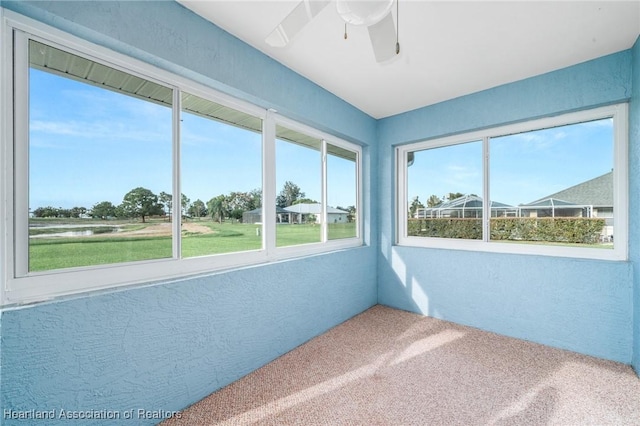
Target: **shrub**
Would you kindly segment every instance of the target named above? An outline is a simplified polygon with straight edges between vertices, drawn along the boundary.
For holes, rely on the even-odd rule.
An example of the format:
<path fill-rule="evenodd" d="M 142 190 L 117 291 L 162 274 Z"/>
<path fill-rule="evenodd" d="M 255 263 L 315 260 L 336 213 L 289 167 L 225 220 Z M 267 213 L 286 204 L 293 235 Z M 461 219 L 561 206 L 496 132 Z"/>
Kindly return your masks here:
<path fill-rule="evenodd" d="M 598 242 L 600 234 L 605 224 L 604 219 L 594 218 L 492 218 L 490 222 L 491 241 L 523 241 L 593 244 Z M 408 235 L 413 236 L 470 239 L 482 239 L 482 219 L 432 218 L 425 219 L 408 219 Z"/>

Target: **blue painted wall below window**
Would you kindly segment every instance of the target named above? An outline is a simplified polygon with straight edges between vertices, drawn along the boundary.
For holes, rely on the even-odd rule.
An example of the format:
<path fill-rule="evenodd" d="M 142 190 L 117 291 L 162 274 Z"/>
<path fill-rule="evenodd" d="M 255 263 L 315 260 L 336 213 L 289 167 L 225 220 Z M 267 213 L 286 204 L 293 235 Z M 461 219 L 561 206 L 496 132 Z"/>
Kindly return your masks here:
<path fill-rule="evenodd" d="M 110 410 L 122 413 L 131 410 L 180 410 L 220 388 L 375 304 L 375 274 L 368 247 L 190 279 L 92 296 L 85 296 L 4 312 L 2 318 L 2 407 L 16 411 L 47 410 Z M 132 424 L 155 424 L 153 420 Z"/>

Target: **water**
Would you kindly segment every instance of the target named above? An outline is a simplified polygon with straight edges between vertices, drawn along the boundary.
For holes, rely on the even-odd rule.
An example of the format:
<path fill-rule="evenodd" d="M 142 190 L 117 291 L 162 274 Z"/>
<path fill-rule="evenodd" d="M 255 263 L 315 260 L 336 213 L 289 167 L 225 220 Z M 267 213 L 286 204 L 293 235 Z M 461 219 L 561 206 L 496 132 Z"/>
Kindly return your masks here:
<path fill-rule="evenodd" d="M 39 234 L 35 235 L 31 235 L 30 238 L 53 238 L 76 237 L 81 237 L 90 236 L 96 234 L 94 230 L 88 229 L 81 230 L 72 230 L 60 232 Z M 80 227 L 85 228 L 92 226 L 90 225 L 73 225 L 61 226 L 52 225 L 48 226 L 40 227 L 35 227 L 31 229 L 43 229 L 52 228 L 61 229 L 76 228 Z M 104 230 L 101 230 L 100 235 L 105 234 L 112 233 L 120 231 L 119 227 L 113 226 L 110 232 L 104 232 Z M 94 225 L 94 227 L 104 228 L 104 225 Z"/>

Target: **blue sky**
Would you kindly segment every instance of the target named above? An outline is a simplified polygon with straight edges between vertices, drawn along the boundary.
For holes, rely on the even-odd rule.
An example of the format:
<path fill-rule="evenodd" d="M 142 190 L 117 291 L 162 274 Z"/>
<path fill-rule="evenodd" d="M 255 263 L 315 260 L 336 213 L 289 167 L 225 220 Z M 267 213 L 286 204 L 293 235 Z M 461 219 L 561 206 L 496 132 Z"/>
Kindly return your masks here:
<path fill-rule="evenodd" d="M 171 108 L 32 69 L 30 99 L 30 208 L 49 206 L 69 208 L 76 206 L 90 207 L 101 201 L 110 201 L 117 205 L 129 190 L 142 185 L 157 194 L 171 191 Z M 609 172 L 613 165 L 612 121 L 608 119 L 491 139 L 491 199 L 513 205 L 529 202 Z M 212 197 L 234 191 L 249 191 L 261 187 L 261 138 L 259 134 L 184 113 L 182 125 L 182 192 L 193 201 L 200 199 L 206 202 Z M 417 152 L 414 165 L 409 168 L 409 202 L 417 195 L 424 204 L 431 194 L 442 197 L 451 192 L 482 194 L 481 141 Z M 276 144 L 276 183 L 278 192 L 287 179 L 299 185 L 309 199 L 320 200 L 320 151 L 281 141 Z M 330 156 L 328 183 L 329 205 L 346 207 L 355 204 L 354 162 Z"/>
<path fill-rule="evenodd" d="M 613 166 L 613 124 L 611 119 L 595 121 L 494 138 L 490 142 L 490 192 L 492 200 L 513 205 L 528 203 L 609 172 Z M 441 198 L 451 192 L 482 195 L 482 143 L 479 141 L 416 152 L 414 164 L 408 168 L 408 202 L 416 196 L 425 204 L 430 195 L 434 194 Z"/>
<path fill-rule="evenodd" d="M 171 192 L 171 141 L 172 133 L 170 108 L 37 70 L 30 69 L 30 209 L 47 206 L 68 208 L 78 206 L 89 208 L 101 201 L 109 201 L 118 205 L 129 190 L 142 185 L 155 193 Z M 212 197 L 234 191 L 246 192 L 262 187 L 261 134 L 226 125 L 190 114 L 182 114 L 181 149 L 182 192 L 193 201 L 200 199 L 206 203 Z M 287 179 L 297 183 L 310 199 L 320 200 L 320 152 L 279 141 L 276 147 L 278 193 Z M 329 173 L 329 204 L 347 206 L 355 204 L 354 162 L 332 161 Z"/>

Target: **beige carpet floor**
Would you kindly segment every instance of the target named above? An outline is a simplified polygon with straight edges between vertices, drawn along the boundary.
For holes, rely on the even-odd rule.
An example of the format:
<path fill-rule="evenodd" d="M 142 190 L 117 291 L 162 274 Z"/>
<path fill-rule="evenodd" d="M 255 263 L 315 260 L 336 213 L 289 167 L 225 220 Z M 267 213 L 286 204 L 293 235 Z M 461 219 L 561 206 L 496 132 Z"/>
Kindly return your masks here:
<path fill-rule="evenodd" d="M 163 424 L 170 425 L 640 425 L 640 380 L 629 366 L 552 348 L 381 306 L 375 306 L 200 401 Z"/>

